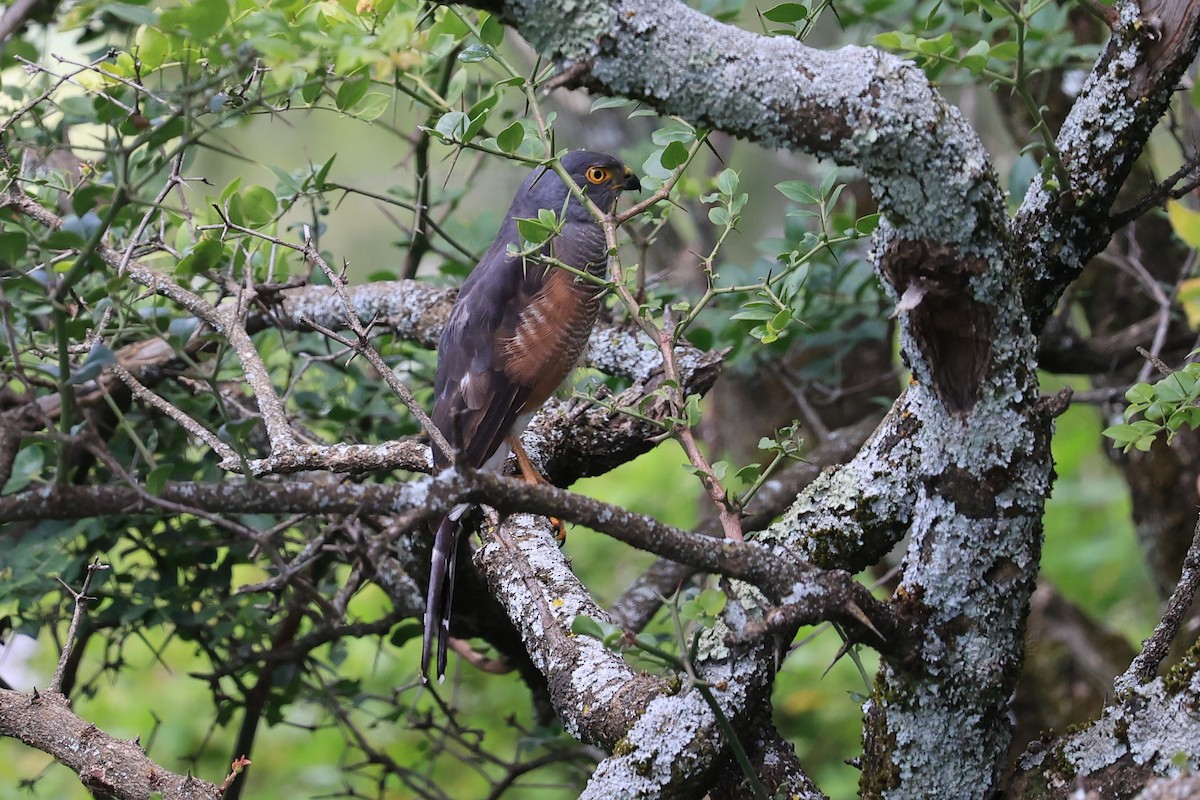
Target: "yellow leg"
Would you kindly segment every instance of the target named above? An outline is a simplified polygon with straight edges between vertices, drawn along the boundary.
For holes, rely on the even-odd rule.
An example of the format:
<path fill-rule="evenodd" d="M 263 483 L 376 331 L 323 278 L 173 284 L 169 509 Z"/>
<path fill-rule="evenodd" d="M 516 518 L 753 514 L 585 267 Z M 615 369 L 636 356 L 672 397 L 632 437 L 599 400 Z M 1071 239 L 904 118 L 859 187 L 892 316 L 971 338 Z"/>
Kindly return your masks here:
<path fill-rule="evenodd" d="M 549 482 L 534 466 L 522 446 L 517 436 L 509 436 L 508 442 L 513 453 L 516 458 L 519 469 L 526 482 L 533 484 L 549 484 Z M 556 517 L 548 517 L 550 522 L 555 531 L 555 538 L 560 547 L 566 543 L 566 532 L 564 523 Z"/>

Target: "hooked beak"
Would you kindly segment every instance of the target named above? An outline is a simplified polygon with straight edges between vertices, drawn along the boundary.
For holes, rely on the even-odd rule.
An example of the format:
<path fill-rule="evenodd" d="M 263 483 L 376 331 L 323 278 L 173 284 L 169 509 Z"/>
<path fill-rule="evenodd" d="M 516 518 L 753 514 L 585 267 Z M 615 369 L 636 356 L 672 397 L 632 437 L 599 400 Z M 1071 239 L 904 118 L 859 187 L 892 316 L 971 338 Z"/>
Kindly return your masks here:
<path fill-rule="evenodd" d="M 629 167 L 624 167 L 623 180 L 619 187 L 620 189 L 624 190 L 641 191 L 642 187 L 639 179 Z"/>

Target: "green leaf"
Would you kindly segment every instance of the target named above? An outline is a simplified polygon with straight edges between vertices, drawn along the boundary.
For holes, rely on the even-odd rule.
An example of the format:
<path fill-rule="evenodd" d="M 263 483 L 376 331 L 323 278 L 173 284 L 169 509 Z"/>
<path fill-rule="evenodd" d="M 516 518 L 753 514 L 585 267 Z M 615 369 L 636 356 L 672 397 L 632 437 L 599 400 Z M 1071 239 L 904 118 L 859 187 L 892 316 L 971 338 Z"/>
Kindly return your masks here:
<path fill-rule="evenodd" d="M 668 144 L 665 148 L 660 159 L 662 166 L 669 170 L 673 170 L 687 162 L 689 152 L 689 148 L 683 142 L 675 141 Z"/>
<path fill-rule="evenodd" d="M 16 230 L 9 232 L 0 232 L 0 266 L 11 268 L 15 267 L 23 260 L 28 242 L 28 236 L 22 231 Z"/>
<path fill-rule="evenodd" d="M 176 273 L 183 276 L 201 273 L 214 268 L 224 260 L 225 252 L 222 243 L 216 239 L 204 238 L 197 242 L 190 252 L 179 263 L 176 268 Z"/>
<path fill-rule="evenodd" d="M 578 615 L 572 620 L 571 632 L 576 635 L 588 636 L 600 640 L 607 649 L 615 649 L 624 635 L 623 630 L 616 625 L 592 618 L 586 615 Z"/>
<path fill-rule="evenodd" d="M 885 32 L 875 36 L 875 43 L 882 48 L 892 50 L 897 50 L 902 49 L 902 44 L 900 34 L 896 32 Z"/>
<path fill-rule="evenodd" d="M 971 71 L 974 75 L 979 75 L 987 66 L 990 47 L 989 43 L 985 41 L 979 41 L 974 45 L 964 54 L 960 60 L 960 66 Z"/>
<path fill-rule="evenodd" d="M 423 627 L 418 621 L 409 621 L 397 625 L 393 629 L 389 637 L 389 642 L 395 646 L 400 646 L 409 641 L 414 640 L 420 637 L 423 631 Z"/>
<path fill-rule="evenodd" d="M 687 397 L 684 410 L 686 423 L 688 427 L 695 427 L 700 423 L 702 416 L 702 412 L 700 406 L 700 395 L 692 394 Z"/>
<path fill-rule="evenodd" d="M 803 181 L 795 180 L 781 182 L 774 186 L 777 190 L 789 199 L 802 204 L 814 204 L 818 202 L 820 197 L 815 188 Z"/>
<path fill-rule="evenodd" d="M 1132 386 L 1125 392 L 1125 398 L 1132 403 L 1148 403 L 1153 401 L 1154 397 L 1154 390 L 1152 386 L 1146 383 L 1140 383 Z"/>
<path fill-rule="evenodd" d="M 159 20 L 161 26 L 168 29 L 181 28 L 196 40 L 206 40 L 214 37 L 224 29 L 228 15 L 229 6 L 226 0 L 197 0 L 192 4 L 164 11 Z M 153 24 L 153 19 L 148 21 L 142 20 L 138 24 Z"/>
<path fill-rule="evenodd" d="M 387 111 L 391 103 L 391 96 L 380 92 L 370 92 L 356 104 L 353 114 L 355 118 L 369 122 L 376 120 Z"/>
<path fill-rule="evenodd" d="M 169 38 L 155 28 L 144 25 L 136 33 L 134 54 L 148 70 L 156 70 L 162 65 L 170 51 L 170 43 Z"/>
<path fill-rule="evenodd" d="M 541 221 L 534 219 L 519 218 L 516 220 L 519 234 L 524 240 L 533 244 L 541 244 L 548 240 L 553 234 L 555 230 L 553 226 L 546 226 Z"/>
<path fill-rule="evenodd" d="M 258 417 L 248 417 L 241 420 L 228 422 L 220 426 L 217 432 L 218 438 L 241 452 L 245 452 L 245 441 L 262 422 Z"/>
<path fill-rule="evenodd" d="M 464 63 L 474 63 L 484 61 L 491 57 L 491 52 L 488 47 L 480 43 L 472 43 L 463 49 L 458 56 L 458 60 Z"/>
<path fill-rule="evenodd" d="M 1171 374 L 1158 381 L 1155 385 L 1155 394 L 1160 401 L 1168 403 L 1178 403 L 1184 399 L 1186 392 L 1179 382 L 1176 374 Z"/>
<path fill-rule="evenodd" d="M 736 474 L 736 478 L 743 483 L 748 485 L 753 483 L 761 476 L 761 467 L 757 464 L 750 464 L 738 470 Z"/>
<path fill-rule="evenodd" d="M 147 490 L 150 494 L 157 496 L 161 494 L 162 490 L 166 483 L 174 468 L 174 464 L 160 464 L 147 474 L 144 483 Z"/>
<path fill-rule="evenodd" d="M 356 70 L 345 78 L 339 87 L 335 99 L 335 104 L 339 110 L 345 111 L 353 107 L 365 96 L 369 86 L 369 77 L 365 67 Z"/>
<path fill-rule="evenodd" d="M 635 101 L 622 97 L 599 97 L 592 103 L 590 111 L 594 112 L 598 110 L 610 108 L 618 108 L 633 105 Z"/>
<path fill-rule="evenodd" d="M 499 94 L 493 91 L 474 104 L 468 112 L 469 122 L 463 134 L 463 141 L 469 141 L 475 137 L 486 123 L 492 110 L 498 102 Z"/>
<path fill-rule="evenodd" d="M 20 491 L 30 484 L 34 479 L 40 476 L 45 462 L 45 456 L 42 445 L 36 443 L 27 446 L 18 451 L 12 465 L 12 470 L 9 478 L 0 490 L 0 494 L 10 494 Z"/>
<path fill-rule="evenodd" d="M 1016 58 L 1020 51 L 1020 44 L 1014 40 L 997 44 L 991 47 L 989 53 L 989 57 L 1002 61 L 1010 61 Z"/>
<path fill-rule="evenodd" d="M 590 636 L 598 639 L 602 639 L 604 635 L 604 630 L 601 626 L 600 622 L 589 616 L 585 615 L 577 615 L 572 621 L 570 629 L 572 633 L 577 635 Z"/>
<path fill-rule="evenodd" d="M 1111 426 L 1102 431 L 1103 435 L 1114 440 L 1114 446 L 1122 447 L 1125 452 L 1134 449 L 1144 452 L 1150 450 L 1161 427 L 1150 422 L 1143 420 L 1131 424 Z"/>
<path fill-rule="evenodd" d="M 463 94 L 467 85 L 469 76 L 467 70 L 457 70 L 451 79 L 446 92 L 445 97 L 448 104 L 456 104 Z"/>
<path fill-rule="evenodd" d="M 859 218 L 855 224 L 855 230 L 862 235 L 868 235 L 873 233 L 877 228 L 880 218 L 880 213 L 875 213 Z"/>
<path fill-rule="evenodd" d="M 743 306 L 741 310 L 733 314 L 730 318 L 735 320 L 764 321 L 770 320 L 775 318 L 778 312 L 774 304 L 769 304 L 758 301 L 753 301 Z"/>
<path fill-rule="evenodd" d="M 1169 412 L 1170 407 L 1160 402 L 1153 402 L 1146 407 L 1142 412 L 1145 419 L 1155 423 L 1159 423 L 1163 421 Z"/>
<path fill-rule="evenodd" d="M 793 23 L 807 18 L 809 14 L 808 9 L 800 3 L 782 3 L 762 13 L 763 17 L 773 22 L 786 23 Z"/>
<path fill-rule="evenodd" d="M 479 39 L 485 44 L 491 47 L 498 47 L 503 41 L 505 30 L 498 17 L 490 14 L 480 27 Z"/>
<path fill-rule="evenodd" d="M 525 134 L 525 130 L 520 121 L 514 122 L 497 136 L 497 146 L 503 151 L 509 153 L 514 153 L 519 149 L 524 140 Z"/>
<path fill-rule="evenodd" d="M 63 218 L 61 232 L 75 236 L 80 244 L 86 241 L 100 226 L 101 220 L 95 211 L 88 210 L 83 216 L 69 215 Z"/>
<path fill-rule="evenodd" d="M 697 604 L 707 616 L 714 617 L 718 616 L 725 608 L 728 599 L 724 592 L 719 590 L 710 588 L 700 592 L 696 599 Z"/>
<path fill-rule="evenodd" d="M 708 215 L 709 220 L 715 225 L 720 226 L 725 226 L 729 224 L 730 220 L 730 215 L 728 209 L 721 207 L 716 207 L 709 210 Z"/>
<path fill-rule="evenodd" d="M 36 46 L 22 38 L 9 37 L 0 50 L 0 69 L 5 69 L 18 63 L 17 58 L 18 56 L 34 63 L 41 57 L 41 53 Z"/>
<path fill-rule="evenodd" d="M 311 186 L 318 191 L 324 190 L 327 179 L 337 155 L 335 152 L 322 166 L 313 177 Z"/>
<path fill-rule="evenodd" d="M 254 184 L 241 193 L 241 207 L 247 227 L 263 225 L 271 221 L 277 212 L 278 204 L 274 193 L 268 188 Z"/>
<path fill-rule="evenodd" d="M 753 328 L 750 332 L 751 336 L 759 340 L 764 344 L 770 344 L 778 340 L 780 337 L 777 331 L 765 326 L 760 326 Z"/>
<path fill-rule="evenodd" d="M 695 132 L 692 128 L 679 123 L 675 123 L 659 129 L 653 132 L 651 138 L 654 144 L 660 146 L 665 146 L 672 142 L 680 142 L 686 144 L 695 141 Z"/>
<path fill-rule="evenodd" d="M 94 379 L 100 374 L 104 366 L 117 363 L 116 355 L 111 349 L 101 343 L 97 343 L 91 349 L 87 357 L 78 370 L 73 371 L 67 382 L 68 385 L 78 385 Z"/>
<path fill-rule="evenodd" d="M 437 122 L 434 130 L 444 139 L 454 141 L 462 141 L 469 119 L 465 112 L 451 111 L 442 115 Z"/>
<path fill-rule="evenodd" d="M 121 20 L 136 25 L 155 25 L 158 21 L 158 16 L 154 10 L 143 5 L 137 5 L 126 3 L 103 3 L 99 10 L 108 13 Z"/>
<path fill-rule="evenodd" d="M 718 174 L 716 181 L 719 191 L 726 195 L 733 195 L 737 190 L 739 183 L 739 176 L 736 171 L 727 168 Z"/>
<path fill-rule="evenodd" d="M 936 56 L 953 51 L 954 47 L 953 35 L 949 32 L 947 32 L 935 38 L 923 38 L 917 40 L 917 51 L 926 55 Z"/>
<path fill-rule="evenodd" d="M 146 141 L 147 150 L 153 150 L 163 146 L 168 142 L 181 136 L 185 130 L 185 121 L 181 118 L 176 117 L 167 119 L 158 124 L 149 123 L 155 125 Z M 137 133 L 140 129 L 135 126 L 129 133 Z M 138 117 L 133 117 L 131 122 Z"/>
<path fill-rule="evenodd" d="M 168 341 L 172 344 L 182 348 L 200 326 L 200 321 L 195 317 L 185 316 L 183 317 L 173 317 L 169 323 L 167 329 L 167 333 Z"/>

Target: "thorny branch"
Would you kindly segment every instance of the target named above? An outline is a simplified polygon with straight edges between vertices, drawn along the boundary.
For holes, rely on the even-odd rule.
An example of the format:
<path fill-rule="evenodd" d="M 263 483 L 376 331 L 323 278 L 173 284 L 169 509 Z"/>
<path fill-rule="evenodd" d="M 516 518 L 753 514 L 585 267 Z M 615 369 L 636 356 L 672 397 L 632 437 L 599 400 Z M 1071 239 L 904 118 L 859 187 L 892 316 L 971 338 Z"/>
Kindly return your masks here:
<path fill-rule="evenodd" d="M 157 794 L 165 800 L 212 800 L 220 796 L 216 785 L 196 777 L 175 774 L 148 758 L 138 739 L 118 739 L 72 713 L 67 697 L 52 691 L 28 693 L 0 690 L 0 735 L 15 737 L 29 746 L 46 753 L 79 775 L 81 783 L 97 796 L 128 800 L 144 800 Z"/>
<path fill-rule="evenodd" d="M 318 266 L 329 279 L 344 308 L 347 322 L 358 338 L 358 342 L 351 342 L 337 337 L 333 337 L 362 355 L 368 360 L 418 422 L 437 447 L 445 453 L 452 463 L 454 457 L 453 450 L 422 407 L 370 343 L 368 328 L 362 324 L 348 295 L 344 274 L 336 273 L 322 257 L 314 245 L 310 231 L 306 225 L 303 245 L 297 245 L 278 238 L 234 223 L 218 208 L 217 212 L 222 217 L 222 227 L 302 253 L 305 258 Z M 302 318 L 307 323 L 316 328 L 316 323 Z M 332 332 L 324 331 L 328 336 Z"/>
<path fill-rule="evenodd" d="M 78 629 L 88 602 L 95 599 L 87 594 L 89 590 L 95 573 L 100 570 L 108 570 L 108 566 L 96 560 L 87 566 L 85 579 L 79 591 L 76 591 L 63 582 L 64 588 L 74 597 L 74 609 L 66 637 L 54 675 L 49 686 L 49 690 L 56 693 L 60 691 L 66 666 L 69 661 L 74 647 Z"/>

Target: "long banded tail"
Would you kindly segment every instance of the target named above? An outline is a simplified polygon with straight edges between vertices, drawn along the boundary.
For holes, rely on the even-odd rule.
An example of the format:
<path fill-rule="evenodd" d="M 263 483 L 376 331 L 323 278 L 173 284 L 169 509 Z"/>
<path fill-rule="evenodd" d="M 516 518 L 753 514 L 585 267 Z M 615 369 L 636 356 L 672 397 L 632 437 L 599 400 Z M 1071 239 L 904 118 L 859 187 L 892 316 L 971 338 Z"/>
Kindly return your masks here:
<path fill-rule="evenodd" d="M 461 537 L 459 519 L 461 512 L 453 513 L 442 520 L 435 534 L 430 571 L 430 576 L 425 613 L 421 665 L 422 678 L 427 682 L 429 677 L 428 668 L 430 662 L 435 628 L 437 635 L 437 652 L 436 673 L 439 683 L 444 677 L 447 661 L 447 652 L 458 543 Z"/>

